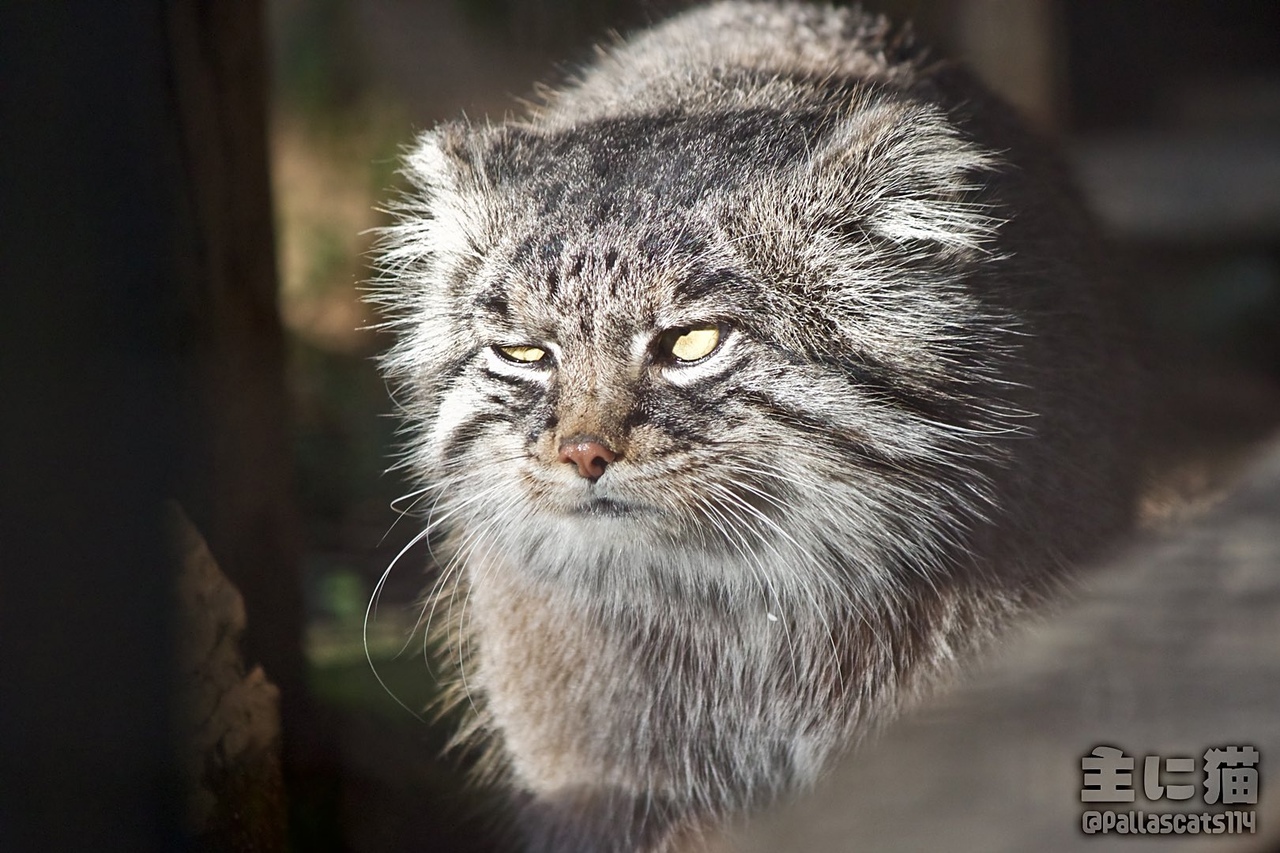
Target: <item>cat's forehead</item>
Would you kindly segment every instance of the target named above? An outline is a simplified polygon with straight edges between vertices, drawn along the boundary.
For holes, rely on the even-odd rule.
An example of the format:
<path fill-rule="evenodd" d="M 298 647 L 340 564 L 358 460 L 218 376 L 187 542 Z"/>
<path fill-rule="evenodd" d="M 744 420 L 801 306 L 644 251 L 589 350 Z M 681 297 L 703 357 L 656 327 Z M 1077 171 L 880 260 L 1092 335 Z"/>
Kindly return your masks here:
<path fill-rule="evenodd" d="M 690 115 L 677 113 L 601 119 L 559 132 L 542 134 L 518 128 L 504 128 L 490 140 L 485 164 L 498 189 L 522 197 L 541 216 L 550 219 L 564 218 L 600 226 L 619 219 L 637 223 L 666 211 L 689 209 L 750 182 L 757 173 L 773 173 L 804 156 L 831 119 L 827 113 L 757 109 Z"/>
<path fill-rule="evenodd" d="M 506 127 L 489 139 L 482 160 L 489 189 L 490 241 L 483 251 L 487 259 L 470 296 L 489 324 L 547 336 L 600 339 L 728 317 L 739 310 L 745 276 L 731 240 L 719 227 L 723 211 L 736 207 L 759 179 L 803 158 L 827 120 L 823 115 L 781 111 L 747 110 L 713 115 L 664 115 L 599 121 L 553 134 Z"/>
<path fill-rule="evenodd" d="M 474 298 L 477 308 L 490 323 L 568 340 L 628 340 L 637 332 L 666 328 L 677 324 L 717 318 L 732 310 L 725 284 L 742 276 L 713 235 L 694 223 L 669 221 L 660 226 L 628 228 L 619 223 L 598 230 L 531 228 L 503 245 L 479 282 Z"/>

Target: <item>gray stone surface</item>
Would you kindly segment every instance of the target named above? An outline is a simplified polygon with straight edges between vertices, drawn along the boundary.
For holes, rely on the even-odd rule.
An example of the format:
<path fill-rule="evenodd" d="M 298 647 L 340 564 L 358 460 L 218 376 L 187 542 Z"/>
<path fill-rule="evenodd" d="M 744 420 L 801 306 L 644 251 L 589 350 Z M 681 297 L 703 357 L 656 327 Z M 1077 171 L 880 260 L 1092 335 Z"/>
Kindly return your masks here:
<path fill-rule="evenodd" d="M 1010 639 L 1002 654 L 962 680 L 961 685 L 897 722 L 878 740 L 850 758 L 812 794 L 736 829 L 726 847 L 741 853 L 876 851 L 1064 851 L 1068 850 L 1259 851 L 1280 849 L 1280 442 L 1272 442 L 1222 503 L 1177 529 L 1144 535 L 1088 575 L 1075 601 Z M 1257 809 L 1256 835 L 1188 835 L 1139 838 L 1081 832 L 1084 809 L 1212 812 L 1203 802 L 1203 757 L 1207 748 L 1252 745 L 1260 752 L 1258 805 L 1230 805 L 1234 809 Z M 1098 745 L 1116 746 L 1135 759 L 1133 804 L 1081 804 L 1082 758 Z M 1191 801 L 1146 801 L 1143 790 L 1143 757 L 1195 757 L 1197 770 L 1192 776 L 1163 775 L 1165 784 L 1194 780 L 1196 791 Z"/>

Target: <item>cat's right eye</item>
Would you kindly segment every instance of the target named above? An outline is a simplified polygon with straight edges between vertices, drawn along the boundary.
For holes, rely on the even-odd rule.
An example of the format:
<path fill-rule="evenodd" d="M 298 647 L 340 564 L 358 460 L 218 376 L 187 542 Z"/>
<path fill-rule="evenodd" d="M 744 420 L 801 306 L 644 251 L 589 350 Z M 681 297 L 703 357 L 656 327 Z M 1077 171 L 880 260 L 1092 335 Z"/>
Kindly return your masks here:
<path fill-rule="evenodd" d="M 494 351 L 507 361 L 525 365 L 534 365 L 546 362 L 546 351 L 538 347 L 529 345 L 498 345 L 493 347 Z"/>

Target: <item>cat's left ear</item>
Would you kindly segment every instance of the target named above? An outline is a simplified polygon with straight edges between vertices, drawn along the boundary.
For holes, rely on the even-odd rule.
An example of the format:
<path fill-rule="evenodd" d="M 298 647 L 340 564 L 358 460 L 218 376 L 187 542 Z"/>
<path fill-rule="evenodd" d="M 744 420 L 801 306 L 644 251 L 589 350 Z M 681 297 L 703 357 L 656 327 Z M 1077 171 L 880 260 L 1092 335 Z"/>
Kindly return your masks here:
<path fill-rule="evenodd" d="M 945 251 L 975 251 L 991 240 L 1000 222 L 982 176 L 998 166 L 998 158 L 968 140 L 941 109 L 932 104 L 881 94 L 863 95 L 821 139 L 802 170 L 813 212 L 821 219 L 854 224 L 858 229 L 899 243 L 926 241 Z"/>

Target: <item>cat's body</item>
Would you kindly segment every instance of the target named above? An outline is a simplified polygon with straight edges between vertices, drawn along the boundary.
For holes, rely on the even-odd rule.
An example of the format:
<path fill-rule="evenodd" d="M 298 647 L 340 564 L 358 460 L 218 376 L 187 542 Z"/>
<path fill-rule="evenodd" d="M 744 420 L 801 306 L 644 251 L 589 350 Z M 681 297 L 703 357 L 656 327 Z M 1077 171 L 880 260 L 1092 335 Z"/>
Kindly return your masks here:
<path fill-rule="evenodd" d="M 1092 233 L 1054 165 L 999 105 L 950 65 L 928 65 L 879 20 L 856 11 L 730 3 L 691 12 L 616 48 L 524 122 L 493 127 L 444 126 L 424 136 L 408 163 L 418 193 L 403 207 L 383 257 L 400 340 L 385 364 L 405 390 L 413 440 L 408 461 L 427 483 L 433 523 L 448 532 L 439 560 L 466 658 L 465 683 L 517 791 L 530 850 L 663 850 L 695 835 L 699 824 L 811 781 L 843 747 L 1060 582 L 1063 568 L 1126 525 L 1130 507 L 1126 361 L 1103 303 Z"/>

